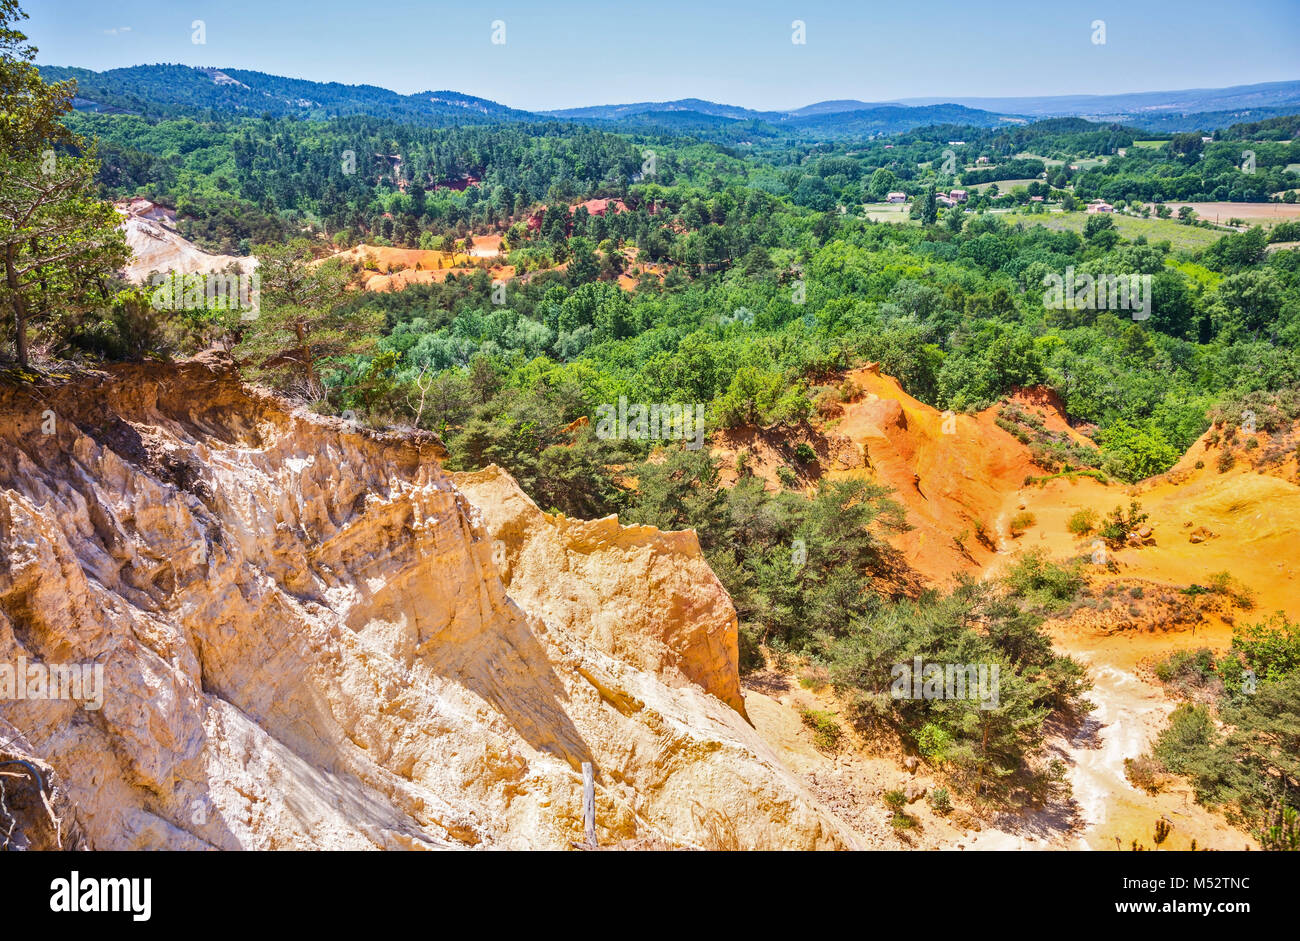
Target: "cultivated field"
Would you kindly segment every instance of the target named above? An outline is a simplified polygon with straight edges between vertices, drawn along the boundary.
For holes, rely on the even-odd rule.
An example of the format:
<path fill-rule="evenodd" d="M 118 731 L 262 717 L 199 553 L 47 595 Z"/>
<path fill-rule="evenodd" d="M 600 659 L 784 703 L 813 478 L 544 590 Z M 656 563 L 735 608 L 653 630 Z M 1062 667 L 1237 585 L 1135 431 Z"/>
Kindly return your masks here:
<path fill-rule="evenodd" d="M 1006 193 L 1010 192 L 1017 187 L 1026 187 L 1033 182 L 1044 182 L 1038 179 L 1022 178 L 1024 179 L 1015 179 L 996 181 L 988 183 L 976 184 L 966 188 L 973 189 L 977 192 L 982 193 L 991 186 L 997 185 L 999 193 Z"/>
<path fill-rule="evenodd" d="M 1125 239 L 1133 239 L 1140 235 L 1145 235 L 1149 241 L 1169 240 L 1175 249 L 1199 249 L 1213 243 L 1226 234 L 1223 230 L 1215 230 L 1185 225 L 1173 220 L 1135 218 L 1116 213 L 1112 217 L 1116 228 Z M 1081 233 L 1089 216 L 1081 212 L 1070 213 L 1056 212 L 1039 215 L 1029 215 L 1021 213 L 1007 213 L 1002 217 L 1010 224 L 1021 222 L 1028 226 L 1041 224 L 1050 229 L 1075 231 Z"/>
<path fill-rule="evenodd" d="M 1188 205 L 1195 211 L 1198 219 L 1226 224 L 1229 218 L 1238 218 L 1249 224 L 1271 225 L 1279 222 L 1300 219 L 1300 204 L 1236 202 L 1180 202 L 1170 201 L 1165 204 L 1176 214 L 1181 206 Z"/>
<path fill-rule="evenodd" d="M 909 222 L 909 203 L 894 204 L 888 203 L 872 203 L 863 205 L 863 214 L 869 221 L 878 222 Z"/>

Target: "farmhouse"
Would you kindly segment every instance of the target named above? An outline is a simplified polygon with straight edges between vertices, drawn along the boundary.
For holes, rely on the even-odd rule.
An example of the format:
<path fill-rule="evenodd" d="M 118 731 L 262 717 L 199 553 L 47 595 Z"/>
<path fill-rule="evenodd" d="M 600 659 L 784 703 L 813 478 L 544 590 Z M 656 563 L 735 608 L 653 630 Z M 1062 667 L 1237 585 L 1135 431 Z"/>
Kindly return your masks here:
<path fill-rule="evenodd" d="M 1114 213 L 1114 206 L 1101 200 L 1094 200 L 1087 205 L 1086 212 L 1094 214 L 1099 213 Z"/>
<path fill-rule="evenodd" d="M 1041 196 L 1031 196 L 1030 199 L 1031 202 L 1043 202 L 1045 197 Z"/>
<path fill-rule="evenodd" d="M 968 194 L 965 189 L 954 189 L 950 191 L 949 195 L 952 200 L 956 202 L 963 202 L 967 200 Z"/>
<path fill-rule="evenodd" d="M 976 159 L 976 165 L 989 165 L 991 160 L 986 156 L 981 156 Z"/>
<path fill-rule="evenodd" d="M 897 191 L 892 191 L 887 194 L 886 200 L 890 203 L 902 203 L 907 201 L 907 197 L 905 193 Z"/>
<path fill-rule="evenodd" d="M 936 202 L 943 206 L 950 207 L 955 206 L 957 201 L 949 196 L 940 193 L 936 198 Z"/>

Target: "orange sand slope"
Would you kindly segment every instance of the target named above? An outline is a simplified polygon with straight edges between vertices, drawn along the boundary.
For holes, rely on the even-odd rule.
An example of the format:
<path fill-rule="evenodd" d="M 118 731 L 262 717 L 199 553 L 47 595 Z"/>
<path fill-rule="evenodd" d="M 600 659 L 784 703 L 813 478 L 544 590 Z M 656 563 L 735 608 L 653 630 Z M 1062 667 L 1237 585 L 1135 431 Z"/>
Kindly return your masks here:
<path fill-rule="evenodd" d="M 1171 471 L 1128 488 L 1106 487 L 1088 478 L 1072 483 L 1059 479 L 1020 494 L 1037 519 L 1037 526 L 1024 537 L 1029 544 L 1045 545 L 1052 555 L 1061 557 L 1089 551 L 1090 539 L 1078 540 L 1066 531 L 1066 521 L 1076 509 L 1091 508 L 1101 516 L 1123 500 L 1136 499 L 1150 518 L 1154 545 L 1128 547 L 1111 554 L 1125 576 L 1146 578 L 1169 585 L 1206 584 L 1213 573 L 1226 572 L 1255 592 L 1261 614 L 1282 610 L 1293 616 L 1300 615 L 1300 558 L 1294 548 L 1300 529 L 1300 498 L 1294 446 L 1287 459 L 1267 467 L 1250 455 L 1263 455 L 1277 439 L 1295 441 L 1295 434 L 1239 436 L 1242 441 L 1253 436 L 1260 443 L 1256 451 L 1239 451 L 1236 465 L 1221 474 L 1216 467 L 1222 447 L 1210 445 L 1211 428 Z"/>
<path fill-rule="evenodd" d="M 1236 464 L 1224 473 L 1217 469 L 1221 446 L 1211 445 L 1212 428 L 1169 473 L 1129 486 L 1081 477 L 1025 486 L 1025 478 L 1047 473 L 1032 461 L 1030 449 L 994 423 L 996 407 L 972 416 L 945 416 L 904 392 L 895 380 L 868 366 L 848 375 L 864 392 L 844 405 L 843 415 L 821 428 L 829 441 L 844 438 L 862 455 L 861 467 L 841 458 L 825 472 L 828 478 L 863 476 L 891 487 L 914 529 L 896 542 L 917 571 L 939 585 L 961 572 L 982 573 L 997 571 L 1022 548 L 1042 547 L 1058 559 L 1092 553 L 1095 541 L 1070 534 L 1066 522 L 1076 510 L 1090 508 L 1100 517 L 1135 498 L 1150 516 L 1151 537 L 1148 544 L 1107 553 L 1126 578 L 1145 578 L 1174 586 L 1205 584 L 1211 574 L 1225 571 L 1256 592 L 1260 610 L 1300 614 L 1300 586 L 1294 542 L 1300 531 L 1300 487 L 1297 483 L 1295 433 L 1239 435 Z M 1051 431 L 1069 429 L 1057 403 L 1041 392 L 1025 392 L 1012 399 L 1020 407 L 1038 414 Z M 1036 519 L 1019 537 L 1010 534 L 1010 519 L 1025 511 Z M 1260 442 L 1254 451 L 1241 448 L 1250 436 Z M 1282 460 L 1264 460 L 1269 451 L 1288 455 Z"/>
<path fill-rule="evenodd" d="M 485 270 L 492 279 L 508 280 L 514 277 L 514 268 L 510 266 L 493 266 L 485 269 L 474 263 L 483 258 L 496 256 L 496 252 L 481 255 L 477 244 L 471 253 L 395 248 L 362 244 L 330 257 L 362 270 L 362 286 L 369 291 L 384 292 L 400 290 L 414 284 L 441 283 L 451 274 L 463 275 Z M 486 244 L 481 251 L 489 251 Z"/>
<path fill-rule="evenodd" d="M 896 381 L 871 366 L 851 372 L 848 376 L 863 392 L 845 405 L 842 416 L 826 424 L 828 436 L 847 438 L 862 455 L 862 466 L 831 469 L 827 478 L 867 477 L 893 489 L 913 528 L 896 541 L 912 565 L 931 581 L 943 583 L 957 572 L 982 570 L 994 556 L 999 539 L 998 526 L 1010 496 L 1030 474 L 1043 473 L 1031 460 L 1029 449 L 995 423 L 993 409 L 974 416 L 943 414 L 905 393 Z"/>

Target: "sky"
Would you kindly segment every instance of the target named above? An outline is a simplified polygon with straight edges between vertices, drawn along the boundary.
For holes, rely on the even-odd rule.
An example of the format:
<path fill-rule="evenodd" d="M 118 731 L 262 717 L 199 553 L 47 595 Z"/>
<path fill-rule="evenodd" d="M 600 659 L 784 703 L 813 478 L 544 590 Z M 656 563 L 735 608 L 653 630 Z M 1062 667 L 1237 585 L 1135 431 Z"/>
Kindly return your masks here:
<path fill-rule="evenodd" d="M 379 85 L 402 93 L 451 89 L 528 110 L 694 97 L 764 110 L 788 110 L 828 98 L 878 101 L 914 97 L 1097 94 L 1223 86 L 1300 79 L 1300 0 L 1104 0 L 1062 3 L 1058 0 L 842 0 L 833 3 L 808 0 L 605 0 L 474 0 L 470 2 L 319 0 L 19 0 L 30 18 L 20 26 L 39 49 L 38 63 L 96 69 L 162 62 L 254 70 L 310 80 Z M 1105 44 L 1094 43 L 1096 20 L 1105 22 Z M 804 44 L 792 42 L 795 21 L 803 22 Z M 195 20 L 203 21 L 204 44 L 193 42 Z"/>

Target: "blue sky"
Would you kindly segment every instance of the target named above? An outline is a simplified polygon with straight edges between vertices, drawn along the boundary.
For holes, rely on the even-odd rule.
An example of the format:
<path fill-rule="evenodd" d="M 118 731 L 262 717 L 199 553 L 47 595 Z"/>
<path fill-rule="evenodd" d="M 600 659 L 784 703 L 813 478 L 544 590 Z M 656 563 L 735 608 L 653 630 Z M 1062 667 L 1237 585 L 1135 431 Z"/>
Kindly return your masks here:
<path fill-rule="evenodd" d="M 469 3 L 336 0 L 224 0 L 22 0 L 30 18 L 22 26 L 40 50 L 39 62 L 101 69 L 157 62 L 250 69 L 315 80 L 381 85 L 404 93 L 447 88 L 531 110 L 694 96 L 761 109 L 787 109 L 834 97 L 877 101 L 903 97 L 1080 94 L 1211 87 L 1300 78 L 1300 0 L 1135 0 L 1061 3 L 1057 0 L 950 0 L 818 2 L 800 0 L 588 2 L 584 0 L 473 0 Z M 806 45 L 791 43 L 793 20 L 806 23 Z M 505 45 L 491 43 L 492 21 L 506 22 Z M 1106 45 L 1093 44 L 1091 22 L 1106 22 Z M 206 45 L 191 42 L 193 20 L 206 24 Z"/>

